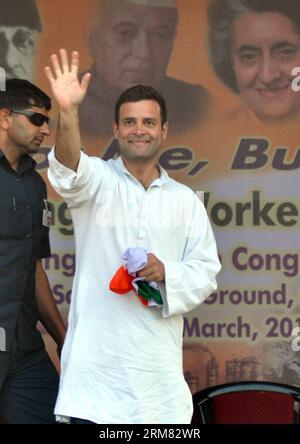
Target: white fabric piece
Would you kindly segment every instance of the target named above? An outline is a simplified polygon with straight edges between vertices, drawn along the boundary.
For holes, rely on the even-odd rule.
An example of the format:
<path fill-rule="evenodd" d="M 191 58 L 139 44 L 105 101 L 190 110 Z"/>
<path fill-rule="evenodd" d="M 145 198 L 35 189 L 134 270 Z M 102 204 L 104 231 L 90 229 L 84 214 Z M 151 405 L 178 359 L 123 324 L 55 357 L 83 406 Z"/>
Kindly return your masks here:
<path fill-rule="evenodd" d="M 148 262 L 147 252 L 144 248 L 136 247 L 129 247 L 122 255 L 122 259 L 126 260 L 125 261 L 125 266 L 128 271 L 128 273 L 134 276 L 136 275 L 135 273 L 143 268 Z"/>
<path fill-rule="evenodd" d="M 214 237 L 203 205 L 191 189 L 169 178 L 165 170 L 160 167 L 160 177 L 153 182 L 147 190 L 126 169 L 121 159 L 104 161 L 99 158 L 90 158 L 82 152 L 77 173 L 65 167 L 57 161 L 53 149 L 49 156 L 49 179 L 54 188 L 65 198 L 71 211 L 74 227 L 76 255 L 76 267 L 70 307 L 68 329 L 61 360 L 62 371 L 59 394 L 55 410 L 56 414 L 82 418 L 101 424 L 137 424 L 190 423 L 193 408 L 191 393 L 184 379 L 182 365 L 182 348 L 183 314 L 199 304 L 216 289 L 216 275 L 220 269 Z M 165 265 L 165 285 L 159 285 L 164 304 L 162 309 L 151 309 L 142 305 L 134 293 L 122 296 L 115 294 L 109 290 L 109 283 L 114 271 L 119 268 L 122 252 L 133 245 L 143 248 L 156 255 Z"/>
<path fill-rule="evenodd" d="M 147 252 L 144 248 L 136 247 L 130 247 L 123 253 L 122 258 L 126 261 L 125 266 L 127 268 L 129 275 L 136 276 L 136 272 L 142 269 L 148 262 Z M 137 282 L 140 280 L 144 280 L 144 278 L 140 277 L 135 277 L 132 282 L 132 285 L 138 293 L 139 289 Z M 147 302 L 149 307 L 162 307 L 155 300 L 151 299 Z M 158 286 L 156 282 L 149 282 L 148 285 L 155 289 L 159 291 Z"/>
<path fill-rule="evenodd" d="M 70 424 L 71 422 L 71 418 L 67 416 L 57 415 L 56 416 L 56 422 L 60 424 Z"/>

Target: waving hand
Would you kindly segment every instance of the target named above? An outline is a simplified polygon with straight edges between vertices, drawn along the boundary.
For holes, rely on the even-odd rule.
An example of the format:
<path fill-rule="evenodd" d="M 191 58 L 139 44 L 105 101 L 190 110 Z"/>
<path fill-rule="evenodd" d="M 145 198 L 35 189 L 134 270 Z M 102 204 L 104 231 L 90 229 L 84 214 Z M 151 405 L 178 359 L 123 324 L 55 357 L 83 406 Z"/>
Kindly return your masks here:
<path fill-rule="evenodd" d="M 45 66 L 45 73 L 50 83 L 53 95 L 62 111 L 68 109 L 81 103 L 85 96 L 91 76 L 91 73 L 85 73 L 80 81 L 78 76 L 79 54 L 77 51 L 73 51 L 71 55 L 71 59 L 70 61 L 66 49 L 59 49 L 59 55 L 53 53 L 50 58 L 52 66 Z"/>
<path fill-rule="evenodd" d="M 49 81 L 53 95 L 59 106 L 59 116 L 56 134 L 55 153 L 56 158 L 64 165 L 72 170 L 77 171 L 77 169 L 81 153 L 81 141 L 78 118 L 78 107 L 84 98 L 87 91 L 88 85 L 91 77 L 91 73 L 84 74 L 80 82 L 78 75 L 79 61 L 79 52 L 73 51 L 70 58 L 65 49 L 59 49 L 59 55 L 53 53 L 50 58 L 51 66 L 45 66 L 45 72 L 46 76 Z"/>

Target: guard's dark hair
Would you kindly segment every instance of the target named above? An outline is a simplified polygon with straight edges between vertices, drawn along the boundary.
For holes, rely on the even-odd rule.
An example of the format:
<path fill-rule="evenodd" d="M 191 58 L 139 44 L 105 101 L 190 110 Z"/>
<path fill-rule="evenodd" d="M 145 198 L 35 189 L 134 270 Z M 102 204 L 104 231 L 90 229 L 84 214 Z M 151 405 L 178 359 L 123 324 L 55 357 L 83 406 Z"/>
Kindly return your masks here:
<path fill-rule="evenodd" d="M 34 106 L 44 108 L 49 111 L 51 108 L 51 99 L 40 89 L 27 80 L 21 79 L 8 79 L 5 84 L 5 91 L 0 91 L 0 109 L 6 108 L 11 109 L 25 109 Z"/>

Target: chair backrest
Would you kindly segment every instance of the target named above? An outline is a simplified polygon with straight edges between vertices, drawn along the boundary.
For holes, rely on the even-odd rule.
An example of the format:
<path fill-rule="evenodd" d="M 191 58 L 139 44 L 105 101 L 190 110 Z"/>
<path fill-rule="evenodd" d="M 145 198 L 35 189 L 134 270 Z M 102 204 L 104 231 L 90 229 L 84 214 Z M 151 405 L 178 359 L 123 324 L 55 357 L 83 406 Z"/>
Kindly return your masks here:
<path fill-rule="evenodd" d="M 8 422 L 5 417 L 0 415 L 0 425 L 4 424 L 8 424 Z"/>
<path fill-rule="evenodd" d="M 300 423 L 300 387 L 277 383 L 257 381 L 244 381 L 225 384 L 207 388 L 193 395 L 194 409 L 192 424 L 203 424 L 207 423 L 214 424 L 287 424 Z"/>

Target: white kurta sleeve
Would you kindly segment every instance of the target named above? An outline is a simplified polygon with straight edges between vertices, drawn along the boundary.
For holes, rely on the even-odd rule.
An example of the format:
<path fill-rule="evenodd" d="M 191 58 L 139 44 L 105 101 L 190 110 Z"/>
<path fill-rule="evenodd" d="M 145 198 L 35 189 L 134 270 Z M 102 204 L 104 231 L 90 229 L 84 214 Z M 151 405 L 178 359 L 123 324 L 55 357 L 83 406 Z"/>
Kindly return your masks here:
<path fill-rule="evenodd" d="M 159 284 L 159 288 L 164 302 L 161 315 L 165 318 L 175 315 L 183 314 L 193 309 L 207 298 L 217 288 L 216 277 L 221 268 L 220 262 L 218 257 L 215 239 L 206 211 L 202 203 L 198 199 L 195 202 L 191 223 L 187 233 L 186 243 L 182 261 L 164 261 L 165 271 L 165 284 Z"/>
<path fill-rule="evenodd" d="M 60 163 L 55 156 L 54 149 L 53 147 L 48 156 L 49 164 L 48 177 L 50 182 L 53 187 L 67 202 L 70 208 L 76 208 L 92 198 L 95 194 L 104 180 L 109 174 L 109 170 L 107 167 L 105 162 L 99 158 L 88 157 L 85 153 L 81 152 L 80 162 L 79 160 L 78 168 L 76 172 Z"/>

